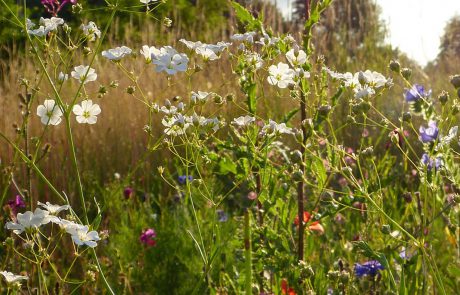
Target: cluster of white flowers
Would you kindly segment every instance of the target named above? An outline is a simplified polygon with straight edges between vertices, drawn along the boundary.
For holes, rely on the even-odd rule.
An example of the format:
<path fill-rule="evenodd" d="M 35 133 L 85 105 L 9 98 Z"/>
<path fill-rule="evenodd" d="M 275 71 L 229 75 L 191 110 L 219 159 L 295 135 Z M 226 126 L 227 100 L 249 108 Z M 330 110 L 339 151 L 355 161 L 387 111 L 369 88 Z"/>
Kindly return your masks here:
<path fill-rule="evenodd" d="M 15 221 L 11 221 L 7 222 L 5 227 L 18 235 L 22 234 L 25 231 L 33 231 L 38 230 L 38 228 L 51 222 L 58 225 L 70 235 L 75 244 L 79 245 L 86 245 L 90 247 L 96 247 L 97 243 L 96 242 L 100 240 L 98 233 L 95 231 L 90 231 L 88 226 L 80 224 L 58 217 L 58 214 L 63 211 L 70 209 L 69 205 L 60 206 L 51 204 L 48 202 L 44 204 L 38 201 L 38 205 L 42 208 L 36 208 L 34 212 L 28 211 L 24 213 L 18 213 Z"/>
<path fill-rule="evenodd" d="M 271 65 L 269 68 L 269 75 L 267 78 L 268 83 L 272 85 L 277 86 L 280 88 L 286 88 L 291 85 L 295 85 L 300 78 L 310 78 L 310 73 L 303 70 L 302 66 L 307 62 L 307 56 L 304 51 L 299 49 L 298 45 L 295 44 L 293 48 L 286 53 L 286 58 L 292 67 L 292 68 L 287 64 L 279 61 L 278 65 Z"/>
<path fill-rule="evenodd" d="M 81 30 L 82 28 L 84 34 L 88 41 L 96 41 L 96 39 L 101 37 L 101 32 L 98 28 L 96 24 L 94 22 L 90 21 L 87 25 L 82 24 L 81 26 Z"/>
<path fill-rule="evenodd" d="M 215 60 L 220 58 L 220 54 L 231 45 L 233 44 L 221 41 L 216 44 L 209 44 L 203 43 L 199 41 L 196 42 L 188 41 L 184 39 L 180 39 L 179 41 L 186 45 L 188 49 L 195 51 L 198 55 L 202 56 L 205 61 L 212 60 L 210 61 Z"/>
<path fill-rule="evenodd" d="M 156 71 L 159 72 L 165 71 L 167 74 L 172 75 L 176 74 L 178 72 L 185 72 L 187 69 L 189 60 L 186 54 L 177 52 L 173 47 L 169 46 L 165 46 L 158 49 L 153 46 L 144 45 L 140 51 L 140 53 L 144 56 L 146 63 L 152 63 L 156 65 Z"/>
<path fill-rule="evenodd" d="M 56 31 L 58 27 L 59 26 L 64 24 L 64 20 L 61 18 L 53 17 L 49 18 L 45 18 L 41 17 L 39 22 L 40 26 L 36 29 L 34 29 L 36 25 L 29 19 L 26 20 L 26 26 L 28 34 L 39 37 L 42 37 L 47 35 L 52 31 Z"/>
<path fill-rule="evenodd" d="M 353 90 L 355 94 L 355 98 L 360 99 L 372 96 L 377 92 L 375 91 L 385 87 L 390 87 L 392 84 L 392 80 L 388 79 L 378 72 L 367 70 L 363 72 L 361 71 L 354 74 L 349 72 L 345 73 L 338 73 L 326 68 L 323 69 L 334 79 L 342 81 L 344 86 Z"/>
<path fill-rule="evenodd" d="M 40 118 L 42 123 L 45 125 L 58 125 L 62 120 L 63 112 L 53 99 L 44 100 L 44 104 L 37 107 L 37 114 Z M 97 115 L 101 113 L 101 109 L 98 104 L 93 104 L 91 100 L 85 100 L 81 102 L 81 105 L 75 105 L 72 110 L 76 117 L 77 122 L 82 124 L 84 123 L 91 124 L 95 124 L 97 121 Z"/>
<path fill-rule="evenodd" d="M 217 132 L 223 124 L 217 117 L 212 118 L 208 118 L 198 115 L 195 113 L 191 116 L 183 114 L 185 108 L 185 104 L 181 102 L 176 106 L 172 105 L 170 101 L 166 99 L 165 105 L 161 107 L 156 106 L 157 110 L 165 114 L 162 120 L 162 123 L 165 128 L 164 131 L 165 135 L 176 136 L 183 135 L 190 127 L 200 128 L 200 131 L 207 132 Z M 198 91 L 198 93 L 192 91 L 192 101 L 193 99 L 198 103 L 204 103 L 209 95 L 215 95 L 214 93 L 210 93 Z"/>
<path fill-rule="evenodd" d="M 268 124 L 264 125 L 262 128 L 261 135 L 266 136 L 271 136 L 285 134 L 293 134 L 292 128 L 288 127 L 287 127 L 285 123 L 277 123 L 270 119 L 269 120 Z"/>
<path fill-rule="evenodd" d="M 132 53 L 132 50 L 129 48 L 125 46 L 120 46 L 122 47 L 118 47 L 111 49 L 102 51 L 102 56 L 110 60 L 114 61 L 118 61 L 122 59 L 124 57 Z"/>

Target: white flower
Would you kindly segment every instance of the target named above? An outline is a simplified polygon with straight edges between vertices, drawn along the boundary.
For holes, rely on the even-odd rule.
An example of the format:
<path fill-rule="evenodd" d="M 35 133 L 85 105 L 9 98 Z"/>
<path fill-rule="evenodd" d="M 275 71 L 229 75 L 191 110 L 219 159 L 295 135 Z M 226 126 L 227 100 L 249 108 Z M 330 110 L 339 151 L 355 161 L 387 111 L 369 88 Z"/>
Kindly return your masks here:
<path fill-rule="evenodd" d="M 28 278 L 27 276 L 17 275 L 7 271 L 1 271 L 0 273 L 4 278 L 8 285 L 19 284 L 19 282 L 23 280 L 27 280 Z"/>
<path fill-rule="evenodd" d="M 140 0 L 140 2 L 147 5 L 148 4 L 159 1 L 157 0 Z"/>
<path fill-rule="evenodd" d="M 256 69 L 257 69 L 261 68 L 263 64 L 263 60 L 259 54 L 254 52 L 250 52 L 246 54 L 245 58 L 248 63 L 253 67 Z"/>
<path fill-rule="evenodd" d="M 158 53 L 153 55 L 152 63 L 156 65 L 156 71 L 158 72 L 165 71 L 167 74 L 172 75 L 182 71 L 182 72 L 186 71 L 189 59 L 186 55 L 182 53 L 178 53 L 175 49 L 169 46 L 164 46 L 166 47 L 162 47 Z"/>
<path fill-rule="evenodd" d="M 215 132 L 220 129 L 220 122 L 218 118 L 216 117 L 214 118 L 209 118 L 204 121 L 202 125 L 202 126 L 209 127 Z"/>
<path fill-rule="evenodd" d="M 61 84 L 62 83 L 67 80 L 68 80 L 68 74 L 63 74 L 65 73 L 61 72 L 58 75 L 58 80 Z"/>
<path fill-rule="evenodd" d="M 183 135 L 185 132 L 190 126 L 192 122 L 192 117 L 184 116 L 181 114 L 177 114 L 172 117 L 164 117 L 162 121 L 162 124 L 167 128 L 164 130 L 165 134 L 174 136 Z"/>
<path fill-rule="evenodd" d="M 448 136 L 442 137 L 440 141 L 441 145 L 449 145 L 451 141 L 457 137 L 458 131 L 458 126 L 454 126 L 450 128 Z"/>
<path fill-rule="evenodd" d="M 193 104 L 201 103 L 205 103 L 209 97 L 211 93 L 202 91 L 194 92 L 193 90 L 191 93 L 191 100 Z"/>
<path fill-rule="evenodd" d="M 61 115 L 62 117 L 63 113 L 59 106 L 56 104 L 54 100 L 45 100 L 43 105 L 39 105 L 37 108 L 37 115 L 41 118 L 41 122 L 46 125 L 50 124 L 51 125 L 58 125 L 62 120 Z"/>
<path fill-rule="evenodd" d="M 205 46 L 201 46 L 196 49 L 196 53 L 201 56 L 202 56 L 205 61 L 212 60 L 210 61 L 214 60 L 219 59 L 219 56 L 212 50 L 209 47 Z"/>
<path fill-rule="evenodd" d="M 277 37 L 270 37 L 268 34 L 264 33 L 262 38 L 260 38 L 260 40 L 255 43 L 260 44 L 264 46 L 271 46 L 276 45 L 276 44 L 280 39 Z"/>
<path fill-rule="evenodd" d="M 149 47 L 148 45 L 144 45 L 140 51 L 140 53 L 144 56 L 146 63 L 151 63 L 152 61 L 152 56 L 157 55 L 160 53 L 160 50 L 153 46 Z"/>
<path fill-rule="evenodd" d="M 16 217 L 17 222 L 6 222 L 6 228 L 13 231 L 14 233 L 19 235 L 27 229 L 32 228 L 37 228 L 42 225 L 49 223 L 50 219 L 48 218 L 49 212 L 38 208 L 34 212 L 28 211 L 24 213 L 18 213 Z"/>
<path fill-rule="evenodd" d="M 100 240 L 98 233 L 95 231 L 89 231 L 89 227 L 77 224 L 73 224 L 73 225 L 67 227 L 66 230 L 70 235 L 71 233 L 71 237 L 74 243 L 80 246 L 82 245 L 86 245 L 92 248 L 96 247 L 97 245 L 96 241 Z"/>
<path fill-rule="evenodd" d="M 97 79 L 97 75 L 94 69 L 87 66 L 81 65 L 74 68 L 74 71 L 71 72 L 71 76 L 84 84 L 94 81 Z"/>
<path fill-rule="evenodd" d="M 102 56 L 110 60 L 112 60 L 116 61 L 120 60 L 124 57 L 132 53 L 132 50 L 129 48 L 125 46 L 120 46 L 122 47 L 118 47 L 111 49 L 103 51 L 102 52 Z"/>
<path fill-rule="evenodd" d="M 52 17 L 50 18 L 40 18 L 40 24 L 44 26 L 45 28 L 45 30 L 48 34 L 50 31 L 54 31 L 57 30 L 58 26 L 64 24 L 64 20 L 62 18 Z"/>
<path fill-rule="evenodd" d="M 277 66 L 273 65 L 269 67 L 269 75 L 267 79 L 269 83 L 269 84 L 277 86 L 280 88 L 285 88 L 289 86 L 287 85 L 294 84 L 294 81 L 295 71 L 289 68 L 287 64 L 280 62 Z"/>
<path fill-rule="evenodd" d="M 203 46 L 204 44 L 200 41 L 192 42 L 194 41 L 190 41 L 183 39 L 181 39 L 178 41 L 186 45 L 188 49 L 195 50 L 198 48 Z"/>
<path fill-rule="evenodd" d="M 81 27 L 82 30 L 88 41 L 95 41 L 96 39 L 101 37 L 101 33 L 97 26 L 94 22 L 90 21 L 87 25 L 82 24 Z"/>
<path fill-rule="evenodd" d="M 254 37 L 256 34 L 256 32 L 254 32 L 250 31 L 252 32 L 247 32 L 243 34 L 235 34 L 230 37 L 231 40 L 236 41 L 241 41 L 241 42 L 245 41 L 249 43 L 253 43 L 254 41 Z"/>
<path fill-rule="evenodd" d="M 307 59 L 307 55 L 306 54 L 303 50 L 299 50 L 298 48 L 295 48 L 290 50 L 286 53 L 286 57 L 290 64 L 294 67 L 300 66 L 306 63 Z"/>
<path fill-rule="evenodd" d="M 92 100 L 85 100 L 81 102 L 81 106 L 77 104 L 73 108 L 73 112 L 76 116 L 76 118 L 77 122 L 82 124 L 84 123 L 91 124 L 95 124 L 97 121 L 97 115 L 101 114 L 101 109 L 98 104 L 94 104 L 93 105 Z"/>
<path fill-rule="evenodd" d="M 46 204 L 44 204 L 40 202 L 38 202 L 38 205 L 45 209 L 45 210 L 49 212 L 49 214 L 56 215 L 62 211 L 67 210 L 71 207 L 68 205 L 61 205 L 63 206 L 51 204 L 50 202 L 46 202 Z"/>
<path fill-rule="evenodd" d="M 184 44 L 190 49 L 195 51 L 198 55 L 200 55 L 206 60 L 215 60 L 219 58 L 219 53 L 220 53 L 231 45 L 231 43 L 228 43 L 221 41 L 216 44 L 207 44 L 203 43 L 200 41 L 195 42 L 191 41 L 188 41 L 184 39 L 180 39 L 179 41 Z"/>
<path fill-rule="evenodd" d="M 354 96 L 355 98 L 360 99 L 369 97 L 375 94 L 375 90 L 371 87 L 367 86 L 362 86 L 358 85 L 358 86 L 354 88 L 355 95 Z"/>
<path fill-rule="evenodd" d="M 59 25 L 63 25 L 65 21 L 61 18 L 52 17 L 50 18 L 40 18 L 40 27 L 34 30 L 31 29 L 35 27 L 35 25 L 32 21 L 28 20 L 26 21 L 26 25 L 28 34 L 40 37 L 47 35 L 48 33 L 52 31 L 56 31 Z"/>
<path fill-rule="evenodd" d="M 233 122 L 232 120 L 232 124 L 234 124 L 240 126 L 240 127 L 247 126 L 252 123 L 255 122 L 255 117 L 254 117 L 247 115 L 245 116 L 241 116 L 237 118 L 234 118 Z"/>
<path fill-rule="evenodd" d="M 285 123 L 281 123 L 279 124 L 274 121 L 270 119 L 268 124 L 265 125 L 262 129 L 262 133 L 264 134 L 271 135 L 288 134 L 292 134 L 292 128 L 287 127 Z"/>

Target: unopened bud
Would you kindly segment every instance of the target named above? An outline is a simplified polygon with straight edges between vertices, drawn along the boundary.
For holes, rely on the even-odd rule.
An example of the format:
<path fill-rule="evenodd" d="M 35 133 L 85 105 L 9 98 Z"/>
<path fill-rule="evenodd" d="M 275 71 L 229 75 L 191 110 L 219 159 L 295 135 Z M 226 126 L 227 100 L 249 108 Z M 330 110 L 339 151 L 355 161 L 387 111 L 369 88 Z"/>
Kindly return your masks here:
<path fill-rule="evenodd" d="M 399 62 L 395 60 L 391 60 L 389 66 L 391 70 L 392 71 L 398 73 L 401 71 L 400 63 Z"/>
<path fill-rule="evenodd" d="M 450 77 L 450 82 L 456 89 L 460 88 L 460 75 L 456 74 L 458 75 L 454 75 Z"/>
<path fill-rule="evenodd" d="M 127 93 L 132 95 L 133 94 L 135 93 L 136 89 L 136 87 L 134 86 L 128 86 L 126 90 Z"/>
<path fill-rule="evenodd" d="M 406 79 L 408 80 L 411 76 L 412 74 L 412 70 L 408 68 L 403 68 L 401 71 L 401 75 Z"/>
<path fill-rule="evenodd" d="M 449 99 L 449 93 L 443 90 L 439 96 L 438 97 L 438 98 L 442 105 L 444 105 Z"/>

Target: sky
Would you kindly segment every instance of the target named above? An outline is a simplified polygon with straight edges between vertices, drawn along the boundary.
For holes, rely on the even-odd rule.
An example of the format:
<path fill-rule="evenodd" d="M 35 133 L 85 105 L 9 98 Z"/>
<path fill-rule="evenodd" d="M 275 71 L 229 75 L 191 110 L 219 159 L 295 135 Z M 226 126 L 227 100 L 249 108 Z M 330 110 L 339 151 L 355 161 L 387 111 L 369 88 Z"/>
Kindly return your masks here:
<path fill-rule="evenodd" d="M 387 24 L 389 32 L 387 37 L 389 43 L 406 53 L 409 57 L 417 61 L 424 66 L 428 62 L 436 58 L 439 50 L 440 38 L 448 21 L 455 15 L 460 15 L 460 0 L 374 0 L 379 4 L 382 9 L 381 19 Z M 282 10 L 284 15 L 288 15 L 291 8 L 290 3 L 293 0 L 270 0 L 274 3 Z"/>

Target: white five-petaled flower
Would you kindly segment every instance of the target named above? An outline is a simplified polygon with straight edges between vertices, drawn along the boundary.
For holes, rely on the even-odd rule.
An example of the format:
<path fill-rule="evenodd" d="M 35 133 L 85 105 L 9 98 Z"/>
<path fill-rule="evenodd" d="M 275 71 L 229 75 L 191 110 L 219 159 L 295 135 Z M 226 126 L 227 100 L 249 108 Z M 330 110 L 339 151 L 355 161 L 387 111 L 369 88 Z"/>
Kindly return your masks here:
<path fill-rule="evenodd" d="M 121 60 L 124 57 L 132 53 L 132 50 L 129 48 L 125 46 L 120 46 L 122 47 L 118 47 L 111 49 L 103 51 L 102 52 L 102 56 L 110 60 L 117 61 Z"/>
<path fill-rule="evenodd" d="M 234 118 L 233 122 L 232 120 L 232 124 L 237 125 L 241 127 L 247 126 L 252 123 L 255 122 L 255 117 L 254 117 L 247 115 L 245 116 L 241 116 L 237 118 Z"/>
<path fill-rule="evenodd" d="M 0 273 L 4 278 L 7 284 L 9 285 L 18 284 L 23 280 L 27 280 L 28 278 L 27 276 L 17 275 L 7 271 L 1 271 Z"/>
<path fill-rule="evenodd" d="M 269 67 L 269 75 L 267 79 L 269 83 L 269 84 L 278 86 L 280 88 L 285 88 L 289 86 L 290 84 L 294 84 L 295 71 L 289 68 L 290 67 L 286 64 L 281 62 L 277 65 L 273 65 Z"/>
<path fill-rule="evenodd" d="M 101 36 L 101 33 L 97 26 L 94 22 L 90 21 L 87 25 L 82 24 L 81 27 L 82 30 L 88 41 L 94 41 Z"/>
<path fill-rule="evenodd" d="M 16 217 L 17 222 L 13 222 L 11 221 L 6 223 L 6 228 L 13 231 L 14 233 L 19 235 L 27 229 L 32 228 L 37 228 L 42 225 L 49 223 L 51 221 L 48 217 L 50 212 L 37 208 L 34 212 L 28 211 L 24 213 L 18 213 Z"/>
<path fill-rule="evenodd" d="M 140 53 L 144 56 L 146 63 L 151 63 L 152 61 L 152 56 L 157 55 L 160 53 L 160 50 L 153 46 L 144 45 L 140 51 Z"/>
<path fill-rule="evenodd" d="M 294 67 L 300 66 L 306 63 L 307 59 L 307 55 L 306 55 L 305 51 L 301 50 L 297 48 L 293 48 L 286 53 L 286 57 L 290 64 Z"/>
<path fill-rule="evenodd" d="M 205 103 L 209 97 L 210 97 L 212 93 L 201 91 L 196 92 L 192 91 L 191 94 L 191 100 L 192 104 L 203 103 Z"/>
<path fill-rule="evenodd" d="M 45 100 L 43 104 L 44 105 L 39 105 L 37 108 L 37 115 L 41 118 L 41 122 L 46 125 L 50 124 L 51 125 L 58 125 L 62 120 L 61 115 L 62 117 L 63 113 L 59 106 L 56 104 L 54 100 Z"/>
<path fill-rule="evenodd" d="M 80 65 L 76 67 L 75 67 L 71 74 L 72 77 L 78 80 L 84 84 L 94 81 L 97 79 L 97 75 L 94 69 L 89 67 L 89 66 Z"/>
<path fill-rule="evenodd" d="M 62 211 L 67 210 L 71 207 L 68 205 L 61 205 L 63 206 L 51 204 L 50 202 L 46 202 L 45 204 L 40 202 L 38 202 L 38 205 L 42 207 L 44 209 L 50 213 L 48 214 L 56 215 Z"/>
<path fill-rule="evenodd" d="M 160 49 L 158 53 L 152 55 L 153 58 L 152 63 L 156 65 L 156 71 L 158 72 L 165 71 L 167 74 L 172 75 L 176 74 L 178 72 L 183 72 L 187 70 L 187 66 L 189 60 L 186 54 L 182 53 L 178 53 L 175 49 L 170 46 L 165 46 Z"/>
<path fill-rule="evenodd" d="M 66 231 L 70 234 L 72 239 L 75 244 L 79 246 L 86 245 L 92 248 L 96 247 L 97 243 L 96 242 L 100 240 L 100 238 L 97 232 L 98 231 L 89 231 L 89 227 L 85 225 L 73 224 L 68 226 L 67 225 Z"/>
<path fill-rule="evenodd" d="M 140 2 L 147 5 L 148 4 L 159 1 L 157 0 L 140 0 Z"/>
<path fill-rule="evenodd" d="M 97 115 L 101 113 L 101 109 L 98 104 L 94 104 L 93 105 L 92 100 L 85 100 L 81 102 L 81 105 L 75 105 L 72 110 L 76 117 L 77 122 L 82 124 L 84 123 L 91 124 L 95 124 L 97 121 Z"/>

